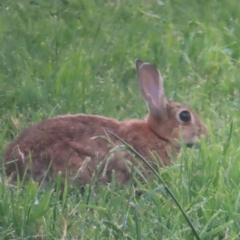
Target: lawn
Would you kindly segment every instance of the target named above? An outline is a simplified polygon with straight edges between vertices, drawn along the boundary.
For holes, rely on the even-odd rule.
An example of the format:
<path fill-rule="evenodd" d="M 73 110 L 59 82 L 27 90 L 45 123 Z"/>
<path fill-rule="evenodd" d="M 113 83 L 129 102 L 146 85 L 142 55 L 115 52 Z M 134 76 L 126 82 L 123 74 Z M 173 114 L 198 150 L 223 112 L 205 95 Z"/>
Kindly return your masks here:
<path fill-rule="evenodd" d="M 135 60 L 140 59 L 154 63 L 158 66 L 164 79 L 165 91 L 169 99 L 183 103 L 195 110 L 206 124 L 210 133 L 210 141 L 202 141 L 199 149 L 183 149 L 178 159 L 174 159 L 172 165 L 159 169 L 160 176 L 172 192 L 188 217 L 196 232 L 195 234 L 172 198 L 157 178 L 137 187 L 143 193 L 139 196 L 131 183 L 120 188 L 116 187 L 113 180 L 111 184 L 102 186 L 87 185 L 83 191 L 64 179 L 64 187 L 62 191 L 60 173 L 54 186 L 49 189 L 42 189 L 32 181 L 25 183 L 19 180 L 14 186 L 4 174 L 3 164 L 0 165 L 1 174 L 0 187 L 0 239 L 139 239 L 217 239 L 239 239 L 240 219 L 240 99 L 240 5 L 238 1 L 176 0 L 127 0 L 23 0 L 19 1 L 1 0 L 0 7 L 0 127 L 1 157 L 6 146 L 27 127 L 44 119 L 61 114 L 74 113 L 98 114 L 122 120 L 136 118 L 143 119 L 147 113 L 146 105 L 138 89 L 135 70 Z"/>

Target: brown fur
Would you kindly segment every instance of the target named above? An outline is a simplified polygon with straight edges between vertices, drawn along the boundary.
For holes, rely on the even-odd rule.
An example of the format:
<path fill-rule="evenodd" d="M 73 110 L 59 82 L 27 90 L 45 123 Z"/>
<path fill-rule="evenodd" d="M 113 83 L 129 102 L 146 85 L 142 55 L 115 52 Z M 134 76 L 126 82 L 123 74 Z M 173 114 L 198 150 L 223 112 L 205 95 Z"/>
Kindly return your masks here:
<path fill-rule="evenodd" d="M 81 114 L 75 115 L 64 115 L 51 118 L 28 128 L 14 141 L 10 144 L 6 150 L 4 158 L 6 163 L 5 165 L 7 176 L 17 171 L 16 168 L 21 178 L 25 171 L 37 182 L 48 181 L 49 178 L 55 178 L 58 172 L 62 172 L 64 177 L 68 174 L 75 176 L 78 184 L 83 185 L 90 182 L 96 168 L 114 146 L 105 139 L 100 137 L 92 138 L 96 136 L 104 136 L 110 139 L 114 145 L 123 145 L 118 139 L 109 133 L 109 131 L 117 135 L 133 147 L 152 164 L 153 154 L 158 155 L 160 159 L 159 166 L 171 164 L 170 155 L 176 155 L 179 151 L 181 142 L 189 144 L 196 142 L 200 135 L 207 135 L 207 129 L 194 112 L 187 107 L 175 102 L 169 102 L 165 99 L 163 86 L 161 76 L 154 65 L 137 61 L 137 70 L 140 88 L 143 96 L 149 105 L 150 113 L 146 121 L 132 120 L 120 122 L 116 120 L 100 116 L 88 115 Z M 111 159 L 107 164 L 106 173 L 103 174 L 104 164 L 98 176 L 99 181 L 107 182 L 111 181 L 112 173 L 114 169 L 117 182 L 122 184 L 130 180 L 131 174 L 125 160 L 133 161 L 133 156 L 129 151 L 124 150 L 115 152 Z M 178 111 L 186 110 L 191 112 L 191 121 L 187 122 L 181 122 L 176 116 Z"/>

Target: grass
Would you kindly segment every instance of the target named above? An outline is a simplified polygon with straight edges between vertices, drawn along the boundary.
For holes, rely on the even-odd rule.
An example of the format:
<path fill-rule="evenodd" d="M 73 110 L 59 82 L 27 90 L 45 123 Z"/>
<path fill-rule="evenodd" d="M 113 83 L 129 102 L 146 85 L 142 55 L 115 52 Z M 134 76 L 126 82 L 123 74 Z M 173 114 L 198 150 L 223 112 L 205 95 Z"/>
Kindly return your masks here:
<path fill-rule="evenodd" d="M 239 239 L 240 219 L 240 186 L 239 181 L 240 163 L 239 159 L 240 111 L 239 91 L 240 59 L 240 24 L 239 13 L 240 7 L 237 1 L 173 0 L 166 1 L 82 0 L 25 0 L 19 1 L 1 0 L 0 7 L 0 130 L 1 154 L 7 144 L 25 128 L 46 118 L 60 114 L 77 113 L 98 114 L 119 119 L 142 118 L 146 115 L 147 110 L 137 88 L 134 63 L 137 58 L 155 63 L 160 69 L 165 81 L 165 88 L 168 98 L 189 105 L 200 115 L 209 128 L 212 140 L 207 144 L 203 142 L 199 150 L 184 149 L 178 159 L 170 166 L 160 169 L 161 177 L 171 190 L 190 219 L 201 239 Z M 140 187 L 143 192 L 141 196 L 136 195 L 135 190 L 130 184 L 119 189 L 115 187 L 114 181 L 109 185 L 96 188 L 87 185 L 84 194 L 66 180 L 63 194 L 58 184 L 54 188 L 42 190 L 33 181 L 26 184 L 19 181 L 15 187 L 9 183 L 1 166 L 0 197 L 0 239 L 175 239 L 194 239 L 193 233 L 180 211 L 162 185 L 156 179 Z"/>

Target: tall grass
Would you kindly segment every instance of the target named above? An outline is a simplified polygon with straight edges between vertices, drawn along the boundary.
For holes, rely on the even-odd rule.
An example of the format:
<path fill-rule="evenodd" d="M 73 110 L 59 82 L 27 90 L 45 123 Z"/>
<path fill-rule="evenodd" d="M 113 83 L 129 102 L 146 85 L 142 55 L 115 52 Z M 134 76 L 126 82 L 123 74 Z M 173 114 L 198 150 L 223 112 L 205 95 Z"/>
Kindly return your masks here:
<path fill-rule="evenodd" d="M 0 7 L 0 137 L 2 155 L 7 144 L 26 127 L 43 119 L 60 114 L 75 113 L 99 114 L 119 119 L 144 118 L 148 110 L 138 91 L 134 67 L 134 63 L 137 58 L 155 63 L 160 69 L 165 81 L 165 88 L 168 98 L 189 105 L 200 115 L 209 128 L 211 139 L 209 143 L 202 143 L 199 150 L 184 149 L 178 159 L 170 166 L 160 169 L 161 177 L 171 190 L 188 216 L 201 239 L 239 239 L 240 219 L 240 186 L 239 181 L 240 163 L 239 159 L 240 111 L 239 91 L 240 59 L 240 6 L 238 1 L 172 0 L 165 1 L 83 0 L 23 0 L 19 1 L 1 0 Z M 0 197 L 0 239 L 7 239 L 194 239 L 193 233 L 179 210 L 157 179 L 139 187 L 144 194 L 138 196 L 131 184 L 117 189 L 113 182 L 106 186 L 86 186 L 84 194 L 69 182 L 65 181 L 63 193 L 58 185 L 44 191 L 33 182 L 12 184 L 8 181 L 1 166 Z"/>

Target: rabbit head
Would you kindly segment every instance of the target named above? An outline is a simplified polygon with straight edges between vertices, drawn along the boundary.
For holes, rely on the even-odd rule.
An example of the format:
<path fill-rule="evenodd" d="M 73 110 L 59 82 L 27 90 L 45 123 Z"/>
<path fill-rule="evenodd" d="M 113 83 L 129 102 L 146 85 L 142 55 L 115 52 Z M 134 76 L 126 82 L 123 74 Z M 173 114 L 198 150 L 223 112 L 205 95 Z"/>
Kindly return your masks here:
<path fill-rule="evenodd" d="M 154 132 L 161 138 L 172 143 L 177 147 L 180 147 L 181 143 L 185 143 L 187 147 L 191 147 L 198 142 L 201 135 L 208 137 L 208 131 L 206 127 L 195 113 L 188 107 L 176 102 L 168 101 L 166 98 L 164 93 L 163 80 L 159 71 L 153 64 L 139 60 L 137 60 L 136 65 L 139 87 L 141 91 L 142 95 L 146 101 L 148 105 L 149 110 L 149 114 L 147 120 L 148 125 L 151 129 Z"/>

